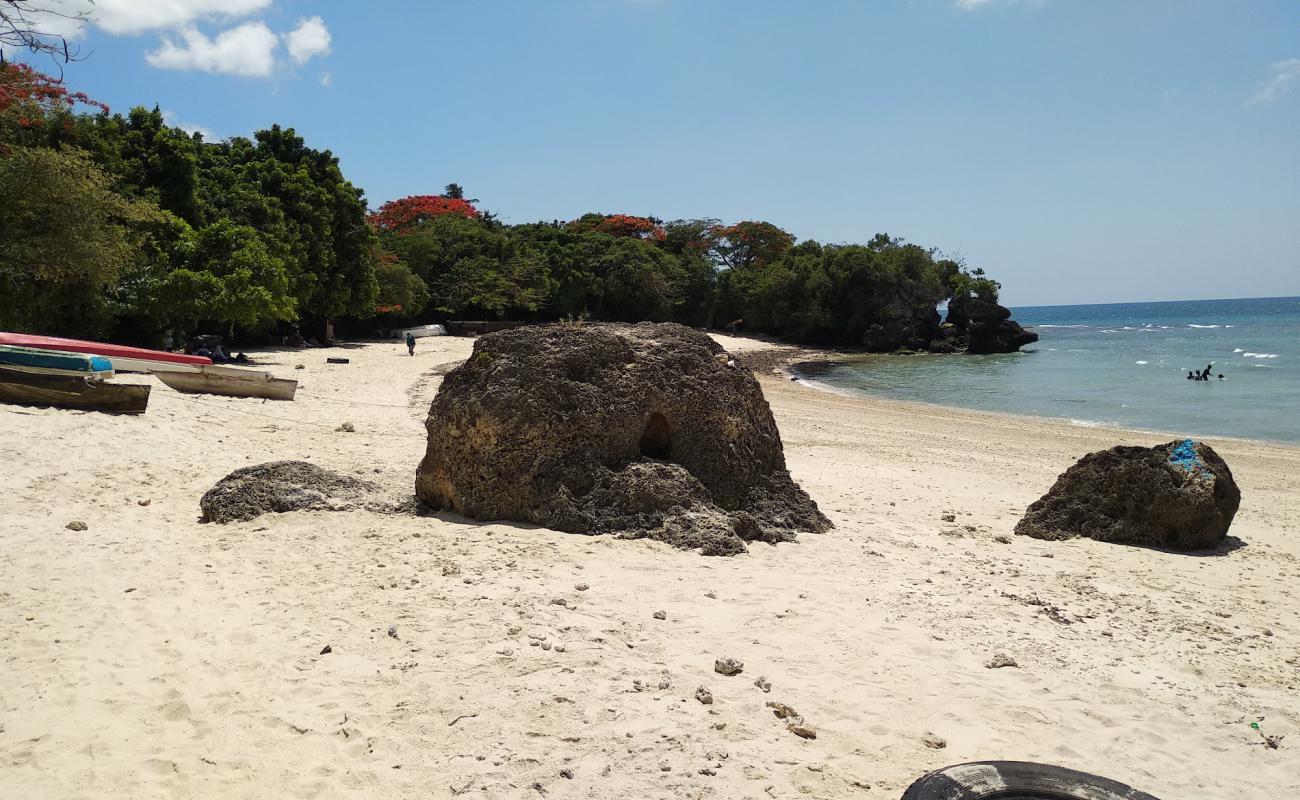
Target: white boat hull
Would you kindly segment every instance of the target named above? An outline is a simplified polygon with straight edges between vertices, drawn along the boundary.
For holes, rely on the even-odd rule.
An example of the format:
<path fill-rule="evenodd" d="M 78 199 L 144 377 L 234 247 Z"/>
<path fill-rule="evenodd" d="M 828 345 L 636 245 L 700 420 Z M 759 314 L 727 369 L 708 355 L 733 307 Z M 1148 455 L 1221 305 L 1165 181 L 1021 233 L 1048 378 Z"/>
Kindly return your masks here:
<path fill-rule="evenodd" d="M 420 338 L 432 336 L 442 336 L 447 335 L 444 325 L 434 324 L 432 325 L 421 326 L 400 331 L 399 338 L 404 338 L 408 334 L 415 338 Z"/>
<path fill-rule="evenodd" d="M 297 385 L 297 380 L 276 378 L 265 372 L 218 365 L 193 366 L 189 365 L 167 365 L 166 368 L 158 367 L 148 370 L 166 385 L 180 392 L 211 394 L 239 397 L 253 397 L 277 400 L 293 400 Z"/>

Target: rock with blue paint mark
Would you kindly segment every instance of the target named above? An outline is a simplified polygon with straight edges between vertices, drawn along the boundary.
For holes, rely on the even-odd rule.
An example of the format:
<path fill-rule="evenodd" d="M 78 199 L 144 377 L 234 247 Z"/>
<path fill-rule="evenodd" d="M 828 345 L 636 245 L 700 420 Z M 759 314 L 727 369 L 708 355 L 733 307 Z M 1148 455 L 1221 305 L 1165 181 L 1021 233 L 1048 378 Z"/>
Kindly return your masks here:
<path fill-rule="evenodd" d="M 1051 489 L 1030 507 L 1015 528 L 1017 534 L 1053 541 L 1083 536 L 1101 541 L 1182 550 L 1215 548 L 1226 535 L 1242 496 L 1225 461 L 1206 443 L 1187 439 L 1151 447 L 1120 446 L 1086 455 L 1058 477 Z"/>

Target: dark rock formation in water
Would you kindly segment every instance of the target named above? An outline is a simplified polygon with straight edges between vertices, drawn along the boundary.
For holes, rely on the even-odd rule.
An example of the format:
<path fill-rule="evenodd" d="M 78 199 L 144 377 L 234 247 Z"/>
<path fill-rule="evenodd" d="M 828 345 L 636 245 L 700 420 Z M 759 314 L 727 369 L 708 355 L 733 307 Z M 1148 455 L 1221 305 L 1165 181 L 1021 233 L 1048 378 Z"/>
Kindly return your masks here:
<path fill-rule="evenodd" d="M 965 352 L 971 354 L 1009 353 L 1038 340 L 1038 334 L 1026 330 L 1012 319 L 1010 310 L 996 303 L 974 298 L 957 297 L 949 302 L 947 318 L 937 337 L 932 342 L 930 348 L 932 352 Z"/>
<path fill-rule="evenodd" d="M 1224 537 L 1240 504 L 1241 494 L 1226 463 L 1206 443 L 1184 440 L 1153 447 L 1120 446 L 1086 455 L 1062 474 L 1043 497 L 1031 505 L 1014 530 L 1017 534 L 1052 540 L 1084 536 L 1101 541 L 1184 550 L 1214 548 Z"/>
<path fill-rule="evenodd" d="M 890 352 L 900 350 L 925 350 L 940 330 L 940 316 L 933 303 L 925 302 L 908 302 L 900 297 L 882 311 L 880 318 L 866 328 L 862 341 L 863 347 L 871 352 Z"/>
<path fill-rule="evenodd" d="M 446 376 L 429 412 L 427 452 L 416 473 L 416 495 L 426 504 L 483 520 L 514 520 L 574 533 L 648 537 L 713 554 L 743 553 L 746 541 L 778 542 L 793 539 L 797 532 L 820 532 L 831 526 L 812 500 L 790 479 L 774 418 L 751 371 L 737 363 L 710 337 L 680 325 L 643 323 L 638 325 L 540 326 L 503 331 L 479 338 L 469 359 Z"/>
<path fill-rule="evenodd" d="M 973 297 L 952 299 L 949 304 L 947 318 L 942 320 L 933 303 L 925 300 L 908 300 L 900 295 L 891 303 L 883 307 L 873 322 L 866 326 L 861 341 L 862 347 L 871 352 L 926 351 L 933 353 L 959 353 L 982 354 L 1015 352 L 1024 346 L 1038 340 L 1038 334 L 1026 330 L 1012 319 L 1010 310 L 1000 305 Z"/>
<path fill-rule="evenodd" d="M 277 461 L 241 468 L 229 474 L 204 494 L 200 501 L 204 521 L 222 523 L 252 519 L 264 513 L 309 510 L 348 510 L 366 505 L 377 493 L 378 487 L 371 483 L 328 471 L 309 463 L 294 461 Z"/>

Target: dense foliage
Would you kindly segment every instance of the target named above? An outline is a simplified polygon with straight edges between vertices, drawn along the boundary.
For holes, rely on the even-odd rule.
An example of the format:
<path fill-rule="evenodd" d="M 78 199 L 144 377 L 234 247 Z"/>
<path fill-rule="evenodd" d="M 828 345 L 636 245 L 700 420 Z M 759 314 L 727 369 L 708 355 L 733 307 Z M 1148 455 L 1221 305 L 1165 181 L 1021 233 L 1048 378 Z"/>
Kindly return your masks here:
<path fill-rule="evenodd" d="M 344 178 L 332 153 L 308 148 L 301 137 L 279 126 L 214 143 L 166 124 L 157 108 L 118 115 L 22 65 L 0 64 L 0 208 L 0 327 L 150 340 L 202 331 L 251 333 L 302 322 L 319 332 L 327 322 L 349 317 L 372 328 L 449 318 L 647 320 L 739 327 L 795 339 L 893 349 L 911 341 L 900 332 L 951 297 L 997 301 L 997 283 L 931 250 L 880 234 L 863 245 L 806 242 L 766 221 L 660 220 L 650 216 L 589 213 L 571 221 L 504 225 L 453 182 L 441 193 L 391 200 L 368 214 L 362 193 Z"/>
<path fill-rule="evenodd" d="M 373 315 L 378 292 L 376 236 L 367 221 L 363 194 L 344 179 L 332 153 L 311 149 L 291 130 L 272 128 L 214 144 L 165 123 L 158 109 L 111 115 L 100 105 L 94 113 L 77 113 L 76 105 L 92 102 L 19 64 L 0 66 L 0 188 L 5 206 L 30 209 L 21 215 L 6 214 L 0 246 L 0 285 L 7 295 L 1 324 L 58 333 L 123 336 L 154 340 L 201 329 L 258 331 L 280 322 L 322 323 L 340 317 Z"/>
<path fill-rule="evenodd" d="M 574 221 L 504 226 L 457 208 L 430 215 L 411 225 L 377 225 L 383 250 L 406 266 L 429 288 L 432 308 L 426 316 L 544 319 L 581 318 L 622 321 L 677 321 L 694 325 L 727 325 L 736 322 L 748 330 L 766 332 L 791 339 L 861 345 L 868 329 L 888 319 L 903 318 L 957 296 L 974 296 L 996 302 L 998 285 L 978 270 L 970 274 L 955 260 L 940 258 L 931 250 L 880 234 L 864 245 L 822 245 L 811 240 L 795 244 L 795 236 L 768 222 L 748 221 L 725 226 L 712 219 L 663 222 L 647 216 L 587 214 Z M 412 205 L 427 205 L 428 198 L 407 198 Z M 408 201 L 396 201 L 384 207 L 402 208 Z"/>

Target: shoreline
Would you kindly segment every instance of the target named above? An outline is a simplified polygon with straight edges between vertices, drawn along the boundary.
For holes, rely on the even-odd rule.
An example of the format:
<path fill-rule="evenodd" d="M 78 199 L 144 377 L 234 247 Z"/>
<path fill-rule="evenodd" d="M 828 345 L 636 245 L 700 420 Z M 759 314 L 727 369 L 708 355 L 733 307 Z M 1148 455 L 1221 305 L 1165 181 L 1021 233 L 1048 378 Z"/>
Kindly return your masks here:
<path fill-rule="evenodd" d="M 1300 442 L 1281 439 L 1269 439 L 1212 433 L 1190 433 L 1151 428 L 1144 428 L 1058 416 L 1029 414 L 1003 410 L 986 409 L 917 400 L 907 400 L 861 390 L 839 387 L 820 381 L 806 371 L 808 367 L 824 368 L 837 365 L 844 352 L 794 345 L 785 345 L 781 347 L 753 351 L 759 360 L 755 372 L 772 370 L 812 390 L 849 398 L 861 398 L 874 402 L 891 403 L 923 409 L 936 409 L 980 415 L 990 415 L 1035 422 L 1053 422 L 1071 427 L 1132 434 L 1145 437 L 1195 438 L 1202 440 L 1217 440 L 1279 447 L 1300 451 Z M 851 353 L 855 355 L 877 357 L 907 357 L 908 354 L 883 354 Z M 918 354 L 944 358 L 961 357 L 955 354 Z"/>

